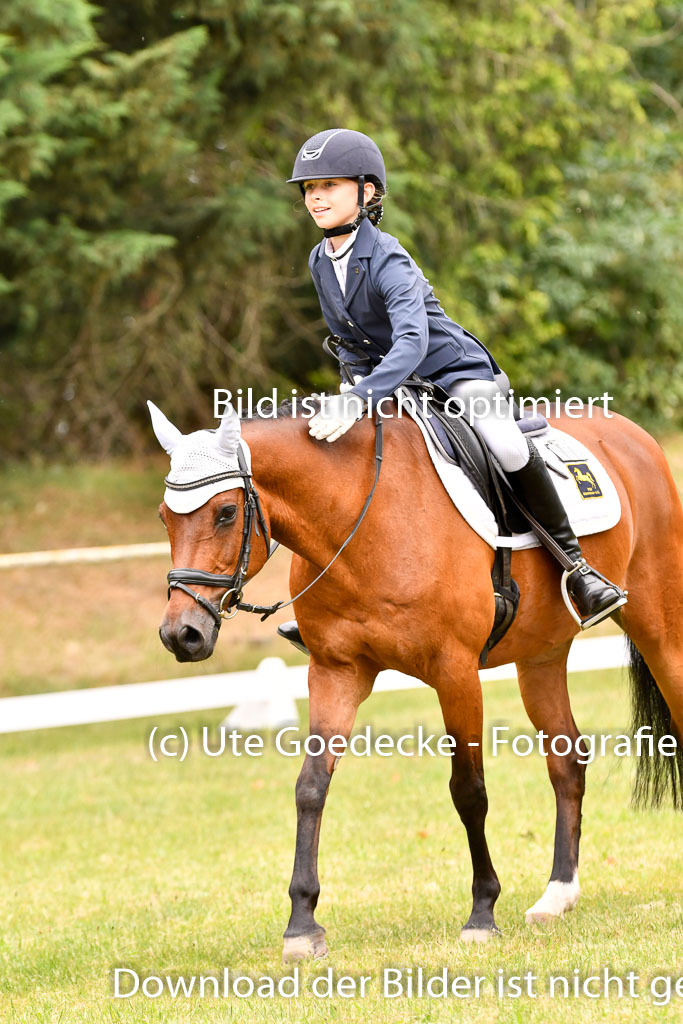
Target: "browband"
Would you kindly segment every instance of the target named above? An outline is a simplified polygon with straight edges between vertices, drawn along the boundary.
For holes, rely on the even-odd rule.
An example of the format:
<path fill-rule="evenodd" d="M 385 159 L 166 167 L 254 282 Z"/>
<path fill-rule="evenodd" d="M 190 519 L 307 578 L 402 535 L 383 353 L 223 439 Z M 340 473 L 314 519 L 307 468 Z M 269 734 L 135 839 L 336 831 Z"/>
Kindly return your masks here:
<path fill-rule="evenodd" d="M 164 483 L 168 489 L 179 491 L 186 491 L 199 488 L 212 483 L 225 479 L 237 477 L 252 477 L 251 473 L 245 472 L 238 470 L 231 471 L 206 477 L 199 480 L 181 484 L 171 482 L 169 478 L 165 478 Z"/>

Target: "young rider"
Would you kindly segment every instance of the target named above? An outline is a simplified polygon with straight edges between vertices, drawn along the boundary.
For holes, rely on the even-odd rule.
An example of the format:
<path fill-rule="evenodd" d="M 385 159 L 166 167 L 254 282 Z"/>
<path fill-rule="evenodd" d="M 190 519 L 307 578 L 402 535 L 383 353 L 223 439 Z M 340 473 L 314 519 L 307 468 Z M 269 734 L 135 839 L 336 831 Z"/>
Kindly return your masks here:
<path fill-rule="evenodd" d="M 518 428 L 495 376 L 501 372 L 488 350 L 472 335 L 445 314 L 421 270 L 394 237 L 378 229 L 386 186 L 385 166 L 379 148 L 368 136 L 348 129 L 328 129 L 309 139 L 300 149 L 289 181 L 300 186 L 307 210 L 325 237 L 310 253 L 309 264 L 325 320 L 331 332 L 339 337 L 343 355 L 344 339 L 369 356 L 370 371 L 345 392 L 327 399 L 326 409 L 311 419 L 309 428 L 313 438 L 335 441 L 354 425 L 370 395 L 374 403 L 393 393 L 414 371 L 466 405 L 476 398 L 487 398 L 491 412 L 475 424 L 507 476 L 517 496 L 575 564 L 566 585 L 582 619 L 598 623 L 627 601 L 624 592 L 591 569 L 583 560 L 581 550 L 543 460 Z"/>

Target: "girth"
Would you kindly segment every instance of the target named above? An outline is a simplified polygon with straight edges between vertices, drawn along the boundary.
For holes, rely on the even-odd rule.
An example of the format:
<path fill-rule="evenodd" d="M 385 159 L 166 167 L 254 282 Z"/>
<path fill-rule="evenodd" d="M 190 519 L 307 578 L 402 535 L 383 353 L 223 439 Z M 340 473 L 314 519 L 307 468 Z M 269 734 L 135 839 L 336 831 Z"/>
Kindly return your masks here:
<path fill-rule="evenodd" d="M 436 448 L 446 461 L 456 464 L 461 468 L 495 516 L 500 534 L 508 536 L 518 526 L 516 510 L 510 509 L 501 484 L 501 479 L 487 447 L 478 432 L 465 420 L 447 415 L 439 403 L 449 397 L 437 386 L 414 375 L 401 388 L 413 398 L 415 411 L 423 424 Z M 511 575 L 511 552 L 509 547 L 497 548 L 491 575 L 495 602 L 494 625 L 479 658 L 480 667 L 485 666 L 491 649 L 501 640 L 512 624 L 516 615 L 520 596 L 518 585 Z M 429 416 L 425 416 L 419 396 L 420 392 L 429 394 Z"/>

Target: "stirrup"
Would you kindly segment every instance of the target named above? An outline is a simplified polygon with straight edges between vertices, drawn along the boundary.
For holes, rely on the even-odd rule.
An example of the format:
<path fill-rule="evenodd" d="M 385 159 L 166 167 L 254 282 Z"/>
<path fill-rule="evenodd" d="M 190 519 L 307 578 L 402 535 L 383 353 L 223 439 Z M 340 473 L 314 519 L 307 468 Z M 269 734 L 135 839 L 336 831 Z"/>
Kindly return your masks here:
<path fill-rule="evenodd" d="M 624 591 L 598 571 L 587 564 L 585 558 L 580 558 L 571 569 L 563 572 L 561 580 L 561 592 L 565 605 L 571 616 L 581 630 L 585 630 L 609 617 L 615 611 L 627 603 L 628 599 L 628 590 Z M 567 582 L 570 576 L 576 572 L 585 575 L 592 573 L 597 576 L 610 586 L 615 587 L 618 592 L 613 602 L 593 615 L 582 620 L 575 608 L 568 593 Z"/>

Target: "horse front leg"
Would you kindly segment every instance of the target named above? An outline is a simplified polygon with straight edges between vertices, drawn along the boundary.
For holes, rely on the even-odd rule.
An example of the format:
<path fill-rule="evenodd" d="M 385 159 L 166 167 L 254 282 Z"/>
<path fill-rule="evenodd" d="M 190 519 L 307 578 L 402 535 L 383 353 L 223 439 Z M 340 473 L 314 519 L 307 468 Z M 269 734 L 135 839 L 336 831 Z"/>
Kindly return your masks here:
<path fill-rule="evenodd" d="M 466 830 L 473 868 L 472 896 L 473 900 L 472 911 L 460 934 L 461 941 L 482 943 L 498 932 L 494 919 L 493 910 L 501 888 L 489 854 L 485 831 L 488 802 L 484 779 L 482 746 L 483 709 L 481 688 L 476 664 L 471 671 L 447 681 L 441 678 L 436 686 L 447 734 L 456 742 L 451 754 L 451 771 L 450 790 L 453 803 Z"/>
<path fill-rule="evenodd" d="M 321 665 L 312 659 L 309 670 L 309 735 L 321 737 L 325 744 L 321 754 L 306 754 L 296 785 L 297 830 L 294 867 L 289 890 L 292 906 L 290 919 L 284 935 L 283 961 L 287 962 L 325 956 L 328 951 L 325 939 L 325 929 L 318 925 L 314 916 L 320 890 L 317 866 L 318 847 L 322 814 L 331 779 L 338 757 L 329 751 L 329 741 L 334 736 L 350 737 L 359 704 L 371 693 L 376 672 L 357 664 L 340 663 Z"/>

